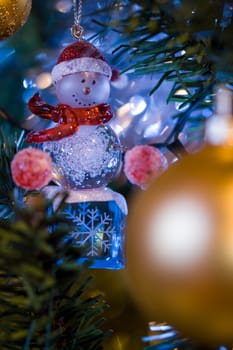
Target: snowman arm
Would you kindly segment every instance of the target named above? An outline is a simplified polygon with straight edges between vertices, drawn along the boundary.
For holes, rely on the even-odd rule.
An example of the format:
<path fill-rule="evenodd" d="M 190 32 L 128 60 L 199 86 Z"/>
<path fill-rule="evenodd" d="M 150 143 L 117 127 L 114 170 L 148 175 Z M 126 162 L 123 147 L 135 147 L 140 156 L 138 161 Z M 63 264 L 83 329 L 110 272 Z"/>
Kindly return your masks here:
<path fill-rule="evenodd" d="M 77 129 L 79 128 L 77 126 L 76 130 L 68 124 L 61 124 L 59 125 L 49 129 L 38 131 L 33 131 L 28 134 L 26 140 L 27 143 L 40 143 L 50 141 L 56 141 L 61 139 L 65 137 L 72 136 Z"/>
<path fill-rule="evenodd" d="M 56 126 L 52 128 L 47 129 L 38 131 L 32 131 L 27 135 L 26 140 L 27 143 L 39 143 L 49 141 L 56 141 L 61 139 L 65 137 L 72 136 L 78 129 L 79 124 L 78 123 L 76 116 L 74 112 L 71 108 L 67 108 L 63 109 L 63 105 L 59 105 L 57 108 L 59 109 L 60 106 L 60 117 L 59 124 Z"/>
<path fill-rule="evenodd" d="M 38 93 L 35 93 L 30 99 L 28 103 L 28 106 L 31 112 L 39 116 L 44 119 L 47 119 L 55 122 L 59 122 L 59 121 L 62 117 L 63 110 L 69 106 L 65 105 L 59 105 L 56 107 L 46 103 L 45 102 Z"/>

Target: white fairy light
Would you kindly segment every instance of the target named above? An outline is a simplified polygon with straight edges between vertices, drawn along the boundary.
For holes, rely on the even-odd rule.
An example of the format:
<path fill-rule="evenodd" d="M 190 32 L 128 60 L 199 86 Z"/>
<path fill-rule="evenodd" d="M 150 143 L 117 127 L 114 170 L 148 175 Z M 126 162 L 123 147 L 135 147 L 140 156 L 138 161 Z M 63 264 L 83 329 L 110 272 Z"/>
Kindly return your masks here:
<path fill-rule="evenodd" d="M 189 106 L 189 104 L 184 105 L 186 106 L 180 107 L 183 103 L 184 102 L 175 102 L 175 106 L 178 111 L 182 112 L 186 110 Z M 178 89 L 175 95 L 178 96 L 188 96 L 188 94 L 187 90 L 183 89 L 179 89 L 179 91 Z"/>
<path fill-rule="evenodd" d="M 219 145 L 224 143 L 229 135 L 230 123 L 231 118 L 232 114 L 232 91 L 223 86 L 219 86 L 221 87 L 217 88 L 215 99 L 215 107 L 214 116 L 210 117 L 207 123 L 206 130 L 206 138 L 211 144 L 215 145 Z"/>
<path fill-rule="evenodd" d="M 52 83 L 51 74 L 48 72 L 44 72 L 40 74 L 39 74 L 36 79 L 36 85 L 38 89 L 45 89 L 49 87 L 49 85 L 50 87 Z"/>
<path fill-rule="evenodd" d="M 201 198 L 195 197 L 184 193 L 173 197 L 161 204 L 152 217 L 149 223 L 149 231 L 148 250 L 153 260 L 154 258 L 163 267 L 170 269 L 172 271 L 182 271 L 187 269 L 198 263 L 205 255 L 209 248 L 213 230 L 213 223 L 210 212 L 207 206 L 202 202 Z"/>
<path fill-rule="evenodd" d="M 146 101 L 145 100 L 142 96 L 138 95 L 135 95 L 131 97 L 129 101 L 130 107 L 130 113 L 134 116 L 141 114 L 146 109 L 147 105 Z"/>
<path fill-rule="evenodd" d="M 161 121 L 157 120 L 159 121 L 156 123 L 154 123 L 145 128 L 145 130 L 143 134 L 143 137 L 146 138 L 150 138 L 154 137 L 158 135 L 161 127 Z"/>
<path fill-rule="evenodd" d="M 70 0 L 59 0 L 55 5 L 55 9 L 60 12 L 63 13 L 68 13 L 72 8 L 72 1 Z"/>
<path fill-rule="evenodd" d="M 129 82 L 128 76 L 125 74 L 121 74 L 123 75 L 119 75 L 118 79 L 116 81 L 112 81 L 111 84 L 114 88 L 118 89 L 122 89 L 126 88 Z"/>

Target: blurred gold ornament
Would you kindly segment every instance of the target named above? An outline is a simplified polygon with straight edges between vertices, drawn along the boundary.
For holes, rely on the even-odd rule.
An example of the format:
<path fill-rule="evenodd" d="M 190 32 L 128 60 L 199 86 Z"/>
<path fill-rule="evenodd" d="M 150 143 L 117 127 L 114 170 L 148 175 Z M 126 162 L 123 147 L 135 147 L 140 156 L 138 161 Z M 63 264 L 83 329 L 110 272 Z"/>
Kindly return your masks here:
<path fill-rule="evenodd" d="M 26 21 L 29 15 L 31 8 L 31 0 L 0 0 L 0 40 L 7 38 L 11 36 L 20 28 L 21 28 Z"/>
<path fill-rule="evenodd" d="M 141 338 L 146 332 L 145 320 L 140 313 L 130 297 L 126 282 L 125 270 L 116 270 L 92 269 L 92 273 L 94 278 L 93 283 L 96 286 L 95 295 L 103 294 L 106 301 L 110 306 L 105 312 L 104 316 L 106 320 L 104 324 L 105 329 L 113 329 L 114 331 L 110 336 L 105 339 L 104 346 L 104 350 L 127 350 L 131 349 L 138 350 L 142 350 Z M 89 272 L 87 270 L 87 276 L 89 276 Z"/>
<path fill-rule="evenodd" d="M 128 278 L 130 289 L 134 298 L 141 309 L 149 319 L 168 322 L 184 335 L 200 343 L 208 344 L 233 346 L 233 172 L 233 148 L 226 144 L 219 146 L 206 146 L 200 153 L 188 156 L 171 166 L 169 170 L 154 182 L 148 190 L 136 194 L 132 200 L 128 224 L 127 241 Z"/>

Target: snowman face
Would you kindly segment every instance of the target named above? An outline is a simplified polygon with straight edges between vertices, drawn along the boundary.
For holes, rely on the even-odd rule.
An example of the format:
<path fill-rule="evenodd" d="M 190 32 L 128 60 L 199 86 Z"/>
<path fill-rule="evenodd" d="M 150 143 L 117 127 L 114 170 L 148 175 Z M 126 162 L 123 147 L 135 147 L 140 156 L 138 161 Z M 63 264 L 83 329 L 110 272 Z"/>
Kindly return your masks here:
<path fill-rule="evenodd" d="M 60 103 L 67 104 L 73 108 L 80 107 L 87 107 L 94 106 L 101 103 L 106 103 L 109 97 L 110 93 L 110 86 L 108 77 L 102 74 L 97 73 L 93 72 L 79 72 L 63 77 L 56 85 L 56 94 L 58 99 Z"/>

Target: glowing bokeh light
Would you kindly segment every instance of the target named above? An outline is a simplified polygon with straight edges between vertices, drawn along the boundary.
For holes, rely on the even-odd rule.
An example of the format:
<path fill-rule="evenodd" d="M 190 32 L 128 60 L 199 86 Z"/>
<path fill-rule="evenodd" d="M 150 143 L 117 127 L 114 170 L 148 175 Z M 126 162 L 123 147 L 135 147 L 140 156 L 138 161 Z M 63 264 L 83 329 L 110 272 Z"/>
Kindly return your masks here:
<path fill-rule="evenodd" d="M 177 195 L 176 197 L 170 198 L 161 204 L 161 205 L 149 220 L 148 251 L 151 256 L 156 258 L 156 260 L 163 266 L 172 270 L 180 270 L 187 269 L 200 261 L 208 251 L 212 236 L 213 229 L 212 224 L 212 220 L 209 208 L 202 203 L 201 198 L 196 197 L 196 198 L 187 194 Z"/>
<path fill-rule="evenodd" d="M 38 89 L 45 89 L 49 87 L 52 83 L 51 74 L 47 72 L 42 72 L 44 73 L 39 74 L 37 78 L 36 79 L 36 84 Z"/>
<path fill-rule="evenodd" d="M 129 102 L 130 106 L 130 111 L 133 116 L 141 114 L 146 108 L 147 106 L 147 104 L 145 100 L 142 96 L 138 95 L 135 95 L 131 97 Z"/>
<path fill-rule="evenodd" d="M 72 8 L 72 1 L 70 0 L 59 0 L 55 5 L 55 9 L 60 12 L 63 13 L 68 13 Z"/>

